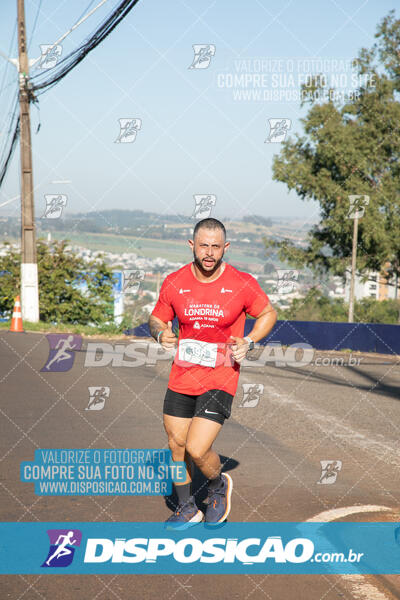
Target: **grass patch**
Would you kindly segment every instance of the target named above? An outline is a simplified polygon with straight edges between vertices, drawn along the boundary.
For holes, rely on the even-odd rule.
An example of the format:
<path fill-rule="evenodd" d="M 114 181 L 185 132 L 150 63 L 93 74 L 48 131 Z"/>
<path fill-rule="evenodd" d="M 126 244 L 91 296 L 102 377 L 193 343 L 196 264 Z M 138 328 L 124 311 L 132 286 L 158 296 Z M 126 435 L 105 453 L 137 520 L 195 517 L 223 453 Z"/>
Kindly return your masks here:
<path fill-rule="evenodd" d="M 100 335 L 108 337 L 114 337 L 117 335 L 124 337 L 123 330 L 127 328 L 126 322 L 123 326 L 118 326 L 113 324 L 97 326 L 93 326 L 72 324 L 54 324 L 45 322 L 33 323 L 27 321 L 23 321 L 23 325 L 24 331 L 29 332 L 52 333 L 70 333 L 79 334 L 88 337 L 94 336 L 98 337 Z M 7 321 L 5 322 L 0 322 L 0 330 L 9 330 L 11 321 Z"/>

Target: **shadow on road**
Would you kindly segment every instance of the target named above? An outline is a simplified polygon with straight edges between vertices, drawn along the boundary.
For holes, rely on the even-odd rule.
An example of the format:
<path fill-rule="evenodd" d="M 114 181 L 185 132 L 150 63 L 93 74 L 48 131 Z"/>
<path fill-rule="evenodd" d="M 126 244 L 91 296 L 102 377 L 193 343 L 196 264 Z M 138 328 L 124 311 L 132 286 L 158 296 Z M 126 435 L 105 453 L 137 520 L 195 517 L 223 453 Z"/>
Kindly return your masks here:
<path fill-rule="evenodd" d="M 321 372 L 321 367 L 316 367 L 312 372 L 309 368 L 281 367 L 277 367 L 271 366 L 268 368 L 273 370 L 273 378 L 276 379 L 282 378 L 286 380 L 288 372 L 294 375 L 292 379 L 305 380 L 311 383 L 316 382 L 324 382 L 337 386 L 355 389 L 365 393 L 373 392 L 375 394 L 387 397 L 392 397 L 400 400 L 400 387 L 395 385 L 384 383 L 383 379 L 386 375 L 374 374 L 370 371 L 366 371 L 359 367 L 353 366 L 339 367 L 341 366 L 329 367 L 324 367 L 325 369 L 332 368 L 335 374 L 330 375 Z M 364 379 L 366 383 L 361 383 L 354 380 L 351 376 L 355 374 Z M 346 369 L 346 377 L 340 374 L 339 369 Z"/>

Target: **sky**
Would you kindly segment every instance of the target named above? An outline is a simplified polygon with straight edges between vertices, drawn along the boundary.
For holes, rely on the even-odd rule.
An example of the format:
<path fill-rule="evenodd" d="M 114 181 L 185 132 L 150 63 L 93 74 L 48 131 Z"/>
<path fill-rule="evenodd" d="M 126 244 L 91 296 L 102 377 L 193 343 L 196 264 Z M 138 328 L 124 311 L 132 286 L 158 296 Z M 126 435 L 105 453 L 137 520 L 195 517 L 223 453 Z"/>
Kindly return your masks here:
<path fill-rule="evenodd" d="M 122 23 L 62 81 L 39 97 L 39 105 L 31 108 L 35 211 L 39 217 L 44 211 L 46 195 L 65 194 L 67 203 L 64 214 L 119 208 L 149 210 L 161 215 L 178 213 L 190 216 L 193 212 L 195 195 L 211 195 L 215 202 L 211 217 L 240 219 L 255 213 L 266 217 L 296 217 L 311 222 L 318 220 L 318 203 L 302 200 L 293 192 L 288 193 L 286 185 L 272 180 L 272 159 L 280 150 L 282 137 L 270 129 L 280 120 L 288 137 L 303 131 L 300 118 L 306 116 L 298 99 L 299 83 L 310 73 L 320 71 L 321 60 L 329 82 L 336 82 L 339 94 L 354 88 L 350 63 L 361 47 L 371 47 L 378 22 L 394 7 L 388 0 L 311 0 L 297 1 L 237 0 L 140 0 Z M 25 0 L 29 58 L 40 57 L 40 45 L 53 43 L 100 0 Z M 0 56 L 0 146 L 6 138 L 11 106 L 17 87 L 17 70 Z M 16 1 L 9 0 L 0 7 L 0 50 L 9 56 L 17 56 L 16 21 Z M 75 49 L 118 4 L 118 0 L 110 0 L 62 42 L 61 57 Z M 0 192 L 0 205 L 19 194 L 19 146 Z M 136 119 L 137 131 L 120 142 L 120 119 Z M 0 216 L 20 214 L 18 200 L 0 208 Z"/>

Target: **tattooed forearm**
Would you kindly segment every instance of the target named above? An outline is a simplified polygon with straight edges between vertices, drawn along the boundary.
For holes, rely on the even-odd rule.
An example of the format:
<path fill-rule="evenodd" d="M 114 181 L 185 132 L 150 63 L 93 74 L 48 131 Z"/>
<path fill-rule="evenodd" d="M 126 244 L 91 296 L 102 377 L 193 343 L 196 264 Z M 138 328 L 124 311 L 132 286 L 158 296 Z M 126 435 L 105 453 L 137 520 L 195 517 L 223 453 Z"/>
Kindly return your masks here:
<path fill-rule="evenodd" d="M 158 333 L 166 328 L 166 325 L 157 318 L 150 316 L 148 324 L 149 324 L 150 333 L 152 337 L 156 340 L 157 340 Z"/>

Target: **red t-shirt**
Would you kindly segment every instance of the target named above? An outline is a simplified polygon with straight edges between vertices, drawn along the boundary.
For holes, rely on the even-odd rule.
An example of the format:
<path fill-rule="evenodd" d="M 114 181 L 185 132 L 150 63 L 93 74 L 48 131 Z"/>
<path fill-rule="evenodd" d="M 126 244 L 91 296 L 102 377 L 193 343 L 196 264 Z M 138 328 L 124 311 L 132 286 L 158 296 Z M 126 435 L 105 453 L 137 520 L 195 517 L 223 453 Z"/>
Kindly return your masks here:
<path fill-rule="evenodd" d="M 170 374 L 168 386 L 171 390 L 185 394 L 198 395 L 210 389 L 220 389 L 234 395 L 237 388 L 240 366 L 233 358 L 230 347 L 227 343 L 231 336 L 243 337 L 246 313 L 256 318 L 270 301 L 254 277 L 249 274 L 238 270 L 227 263 L 223 272 L 217 279 L 211 282 L 200 282 L 192 272 L 190 263 L 166 277 L 162 285 L 159 298 L 152 315 L 167 323 L 177 316 L 179 324 L 179 334 L 178 347 Z"/>

